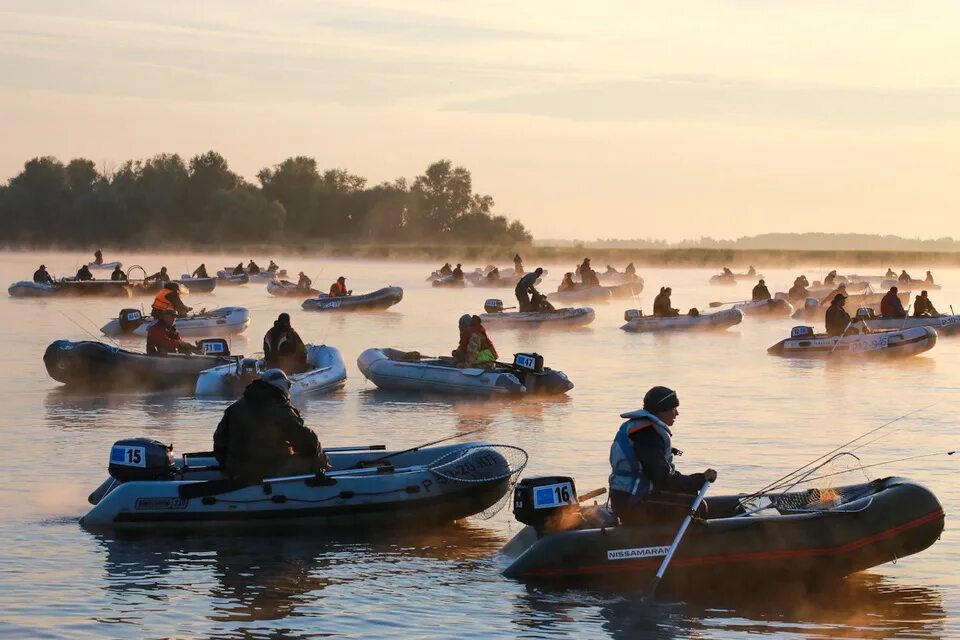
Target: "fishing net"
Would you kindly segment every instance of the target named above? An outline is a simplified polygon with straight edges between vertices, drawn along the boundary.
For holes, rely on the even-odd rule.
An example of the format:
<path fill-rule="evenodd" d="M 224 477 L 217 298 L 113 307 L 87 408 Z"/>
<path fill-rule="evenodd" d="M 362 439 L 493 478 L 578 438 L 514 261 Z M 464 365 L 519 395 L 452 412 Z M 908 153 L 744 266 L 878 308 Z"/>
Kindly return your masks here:
<path fill-rule="evenodd" d="M 486 483 L 507 480 L 506 490 L 496 503 L 472 516 L 484 520 L 491 518 L 502 510 L 511 497 L 518 477 L 528 462 L 528 455 L 526 451 L 516 446 L 496 444 L 482 444 L 454 450 L 433 461 L 427 468 L 436 475 L 446 480 L 463 483 Z"/>
<path fill-rule="evenodd" d="M 832 457 L 825 462 L 791 478 L 767 492 L 740 501 L 747 515 L 762 515 L 766 516 L 789 513 L 833 510 L 863 494 L 862 490 L 846 488 L 843 486 L 870 480 L 858 457 L 850 452 L 843 452 Z"/>

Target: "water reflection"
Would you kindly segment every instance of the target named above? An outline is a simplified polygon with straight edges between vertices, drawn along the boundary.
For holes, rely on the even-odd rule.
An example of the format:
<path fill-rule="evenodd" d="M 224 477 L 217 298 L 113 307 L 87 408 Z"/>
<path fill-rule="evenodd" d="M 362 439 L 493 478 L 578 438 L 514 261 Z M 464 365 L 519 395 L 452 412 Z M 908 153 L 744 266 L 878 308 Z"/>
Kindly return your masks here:
<path fill-rule="evenodd" d="M 59 387 L 49 391 L 45 398 L 45 406 L 48 424 L 69 430 L 102 427 L 103 418 L 118 410 L 130 410 L 141 411 L 158 420 L 167 419 L 178 413 L 186 413 L 190 411 L 184 404 L 196 406 L 196 402 L 192 397 L 167 393 L 112 392 L 75 390 L 65 387 Z"/>

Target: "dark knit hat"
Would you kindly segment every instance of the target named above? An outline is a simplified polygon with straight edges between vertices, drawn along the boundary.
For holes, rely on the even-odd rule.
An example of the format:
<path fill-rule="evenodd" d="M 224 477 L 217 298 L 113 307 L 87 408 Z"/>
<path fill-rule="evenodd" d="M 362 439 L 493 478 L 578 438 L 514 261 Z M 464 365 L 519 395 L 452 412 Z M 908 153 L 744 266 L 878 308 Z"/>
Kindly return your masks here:
<path fill-rule="evenodd" d="M 655 386 L 645 394 L 643 402 L 643 409 L 652 413 L 664 411 L 679 407 L 679 400 L 675 391 L 663 386 Z"/>

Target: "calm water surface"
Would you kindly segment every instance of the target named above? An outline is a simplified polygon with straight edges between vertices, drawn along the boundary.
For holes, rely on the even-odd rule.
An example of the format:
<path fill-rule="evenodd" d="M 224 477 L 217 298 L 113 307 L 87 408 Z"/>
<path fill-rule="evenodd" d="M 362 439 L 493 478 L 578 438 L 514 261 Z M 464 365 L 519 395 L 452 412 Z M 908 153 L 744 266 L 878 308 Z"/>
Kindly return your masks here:
<path fill-rule="evenodd" d="M 2 300 L 2 443 L 0 447 L 0 635 L 28 637 L 157 638 L 161 637 L 286 638 L 317 636 L 424 638 L 499 637 L 735 638 L 750 635 L 777 638 L 960 638 L 960 599 L 953 520 L 960 498 L 956 461 L 943 456 L 871 470 L 873 476 L 902 474 L 934 489 L 949 515 L 942 541 L 922 554 L 874 569 L 816 593 L 718 593 L 695 602 L 641 606 L 635 593 L 543 592 L 504 579 L 498 550 L 520 527 L 508 511 L 425 534 L 326 541 L 302 529 L 255 535 L 221 534 L 120 537 L 90 534 L 78 526 L 89 492 L 105 478 L 107 450 L 116 439 L 144 435 L 175 444 L 176 452 L 209 449 L 214 428 L 227 402 L 144 394 L 90 396 L 67 392 L 46 375 L 40 356 L 54 338 L 85 339 L 125 304 L 116 300 Z M 342 274 L 357 294 L 389 284 L 404 286 L 405 300 L 386 314 L 327 315 L 302 312 L 298 301 L 272 298 L 261 283 L 189 297 L 192 307 L 248 306 L 253 323 L 245 336 L 231 340 L 234 353 L 254 353 L 278 312 L 289 311 L 304 340 L 338 346 L 346 359 L 349 379 L 344 392 L 304 403 L 304 416 L 329 447 L 374 442 L 398 448 L 484 426 L 483 440 L 519 445 L 532 455 L 527 472 L 573 474 L 582 492 L 606 484 L 608 447 L 622 411 L 637 408 L 647 387 L 661 383 L 679 390 L 682 414 L 675 429 L 683 470 L 719 469 L 718 493 L 752 490 L 901 413 L 937 403 L 899 424 L 892 435 L 858 452 L 866 463 L 956 448 L 960 339 L 944 339 L 926 355 L 895 364 L 845 365 L 782 360 L 764 351 L 787 333 L 792 321 L 749 319 L 724 335 L 629 335 L 619 330 L 627 300 L 598 305 L 595 324 L 575 332 L 491 332 L 501 354 L 536 349 L 577 384 L 567 399 L 494 403 L 431 401 L 378 394 L 359 372 L 354 359 L 367 346 L 393 346 L 432 354 L 449 352 L 457 342 L 456 319 L 463 312 L 479 312 L 491 289 L 435 290 L 423 279 L 437 265 L 272 258 L 293 273 L 304 269 L 321 289 Z M 672 284 L 675 305 L 683 309 L 748 295 L 749 284 L 730 289 L 708 286 L 706 270 L 641 270 L 648 289 L 638 301 L 648 313 L 659 285 Z M 0 254 L 0 282 L 28 279 L 41 260 L 56 274 L 75 271 L 82 259 L 78 254 Z M 250 256 L 117 255 L 123 261 L 180 274 L 205 261 L 210 271 Z M 960 298 L 960 270 L 934 272 L 945 287 L 931 296 L 941 311 Z M 765 270 L 771 290 L 785 290 L 796 273 Z M 548 264 L 547 291 L 554 290 L 565 268 Z"/>

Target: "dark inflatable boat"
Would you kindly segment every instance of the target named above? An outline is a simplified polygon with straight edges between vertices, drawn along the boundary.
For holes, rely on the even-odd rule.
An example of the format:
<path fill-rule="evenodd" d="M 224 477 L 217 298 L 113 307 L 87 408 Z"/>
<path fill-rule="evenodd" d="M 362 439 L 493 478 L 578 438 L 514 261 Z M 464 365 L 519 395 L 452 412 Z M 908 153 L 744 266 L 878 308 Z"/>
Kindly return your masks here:
<path fill-rule="evenodd" d="M 318 311 L 344 311 L 367 310 L 384 310 L 400 302 L 403 297 L 403 288 L 390 286 L 367 294 L 332 297 L 322 294 L 315 298 L 310 298 L 303 301 L 302 306 L 303 310 Z"/>
<path fill-rule="evenodd" d="M 46 369 L 51 378 L 66 385 L 94 388 L 168 388 L 182 385 L 193 387 L 201 371 L 213 367 L 236 362 L 237 357 L 231 357 L 225 339 L 203 339 L 199 343 L 205 355 L 183 354 L 173 354 L 162 356 L 149 356 L 145 354 L 126 350 L 99 342 L 58 340 L 48 346 L 43 357 Z"/>
<path fill-rule="evenodd" d="M 933 492 L 904 478 L 885 478 L 866 483 L 829 489 L 781 494 L 774 503 L 755 513 L 741 504 L 743 496 L 708 497 L 707 517 L 694 519 L 681 542 L 660 586 L 676 593 L 727 585 L 756 589 L 760 583 L 813 583 L 838 578 L 923 551 L 937 541 L 944 527 L 944 510 Z M 649 583 L 668 550 L 684 514 L 643 527 L 620 525 L 605 506 L 579 507 L 572 479 L 563 477 L 525 479 L 515 488 L 515 516 L 529 525 L 506 546 L 504 553 L 515 558 L 503 575 L 527 582 L 549 582 L 569 584 Z"/>

